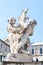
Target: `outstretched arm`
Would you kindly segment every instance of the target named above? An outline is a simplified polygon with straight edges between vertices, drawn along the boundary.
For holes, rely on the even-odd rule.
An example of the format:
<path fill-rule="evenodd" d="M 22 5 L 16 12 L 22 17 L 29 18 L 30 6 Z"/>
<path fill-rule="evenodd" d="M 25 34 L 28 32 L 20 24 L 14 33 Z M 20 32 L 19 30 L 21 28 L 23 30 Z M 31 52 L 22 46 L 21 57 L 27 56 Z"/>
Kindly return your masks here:
<path fill-rule="evenodd" d="M 7 31 L 10 32 L 14 33 L 15 32 L 19 31 L 20 30 L 19 26 L 17 29 L 17 27 L 13 27 L 9 25 L 7 28 Z"/>

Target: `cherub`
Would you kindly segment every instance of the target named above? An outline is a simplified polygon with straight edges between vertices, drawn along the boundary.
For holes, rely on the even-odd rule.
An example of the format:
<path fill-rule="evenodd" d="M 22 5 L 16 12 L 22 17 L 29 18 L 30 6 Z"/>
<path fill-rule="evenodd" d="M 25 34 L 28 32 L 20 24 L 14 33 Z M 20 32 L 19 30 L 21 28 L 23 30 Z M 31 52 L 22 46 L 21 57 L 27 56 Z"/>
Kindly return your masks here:
<path fill-rule="evenodd" d="M 16 21 L 16 19 L 14 17 L 8 20 L 9 24 L 7 28 L 7 29 L 9 33 L 9 37 L 8 38 L 10 47 L 11 53 L 15 53 L 14 52 L 13 46 L 15 49 L 17 45 L 19 40 L 22 35 L 23 34 L 18 34 L 18 32 L 21 28 L 17 26 L 14 26 L 14 25 Z"/>

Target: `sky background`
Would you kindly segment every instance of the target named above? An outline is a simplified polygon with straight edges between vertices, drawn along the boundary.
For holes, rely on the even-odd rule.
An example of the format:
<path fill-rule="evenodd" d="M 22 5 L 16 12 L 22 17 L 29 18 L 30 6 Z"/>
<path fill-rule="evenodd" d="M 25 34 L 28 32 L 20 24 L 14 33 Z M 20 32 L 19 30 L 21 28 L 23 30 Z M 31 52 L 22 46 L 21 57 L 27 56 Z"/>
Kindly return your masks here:
<path fill-rule="evenodd" d="M 8 33 L 6 29 L 8 25 L 8 24 L 7 20 L 11 17 L 15 17 L 18 22 L 18 16 L 19 16 L 21 11 L 26 8 L 29 8 L 28 14 L 27 14 L 31 19 L 35 19 L 37 22 L 37 24 L 34 30 L 34 35 L 30 37 L 32 43 L 33 42 L 37 42 L 37 41 L 41 42 L 39 41 L 43 42 L 43 0 L 0 0 L 0 39 L 2 39 L 2 40 L 6 38 L 8 34 Z"/>

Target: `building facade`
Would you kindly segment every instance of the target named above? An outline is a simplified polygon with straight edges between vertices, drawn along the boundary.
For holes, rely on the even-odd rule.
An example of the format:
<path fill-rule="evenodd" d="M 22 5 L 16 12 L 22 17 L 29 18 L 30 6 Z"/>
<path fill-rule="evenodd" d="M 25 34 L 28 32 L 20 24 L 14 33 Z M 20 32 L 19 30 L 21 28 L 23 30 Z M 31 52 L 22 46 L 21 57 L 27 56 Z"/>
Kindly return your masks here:
<path fill-rule="evenodd" d="M 37 42 L 32 44 L 31 45 L 31 49 L 34 62 L 35 61 L 43 61 L 43 42 Z"/>
<path fill-rule="evenodd" d="M 0 61 L 3 61 L 8 52 L 10 52 L 10 48 L 9 45 L 0 39 Z"/>

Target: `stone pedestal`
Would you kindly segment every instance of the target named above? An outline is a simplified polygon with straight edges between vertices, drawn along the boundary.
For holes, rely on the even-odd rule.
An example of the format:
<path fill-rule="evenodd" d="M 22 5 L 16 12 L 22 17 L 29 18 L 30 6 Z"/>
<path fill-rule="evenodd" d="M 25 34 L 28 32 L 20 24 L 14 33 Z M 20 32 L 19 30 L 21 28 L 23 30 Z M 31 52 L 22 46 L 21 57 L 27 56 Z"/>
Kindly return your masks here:
<path fill-rule="evenodd" d="M 21 61 L 25 61 L 32 62 L 32 56 L 31 55 L 23 54 L 13 54 L 9 53 L 6 58 L 5 60 L 8 61 L 18 61 L 16 62 Z"/>

